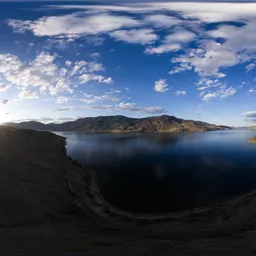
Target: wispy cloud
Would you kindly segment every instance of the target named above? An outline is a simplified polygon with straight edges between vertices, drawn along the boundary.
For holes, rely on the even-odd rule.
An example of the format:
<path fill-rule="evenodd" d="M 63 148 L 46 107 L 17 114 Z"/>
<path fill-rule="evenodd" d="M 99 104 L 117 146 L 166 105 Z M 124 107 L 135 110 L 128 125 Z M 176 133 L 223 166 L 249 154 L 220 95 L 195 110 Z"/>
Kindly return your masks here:
<path fill-rule="evenodd" d="M 40 97 L 35 93 L 37 92 L 27 90 L 24 88 L 20 91 L 19 96 L 19 98 L 22 99 L 37 99 Z"/>
<path fill-rule="evenodd" d="M 205 101 L 207 101 L 211 99 L 219 97 L 219 98 L 223 99 L 233 95 L 236 93 L 236 89 L 235 89 L 232 87 L 228 87 L 228 88 L 224 86 L 225 87 L 223 87 L 219 89 L 215 92 L 211 93 L 209 93 L 203 96 L 202 100 Z"/>
<path fill-rule="evenodd" d="M 251 63 L 247 65 L 246 68 L 247 72 L 251 71 L 252 70 L 256 67 L 256 64 L 255 63 Z"/>
<path fill-rule="evenodd" d="M 150 114 L 160 114 L 165 112 L 165 110 L 163 108 L 159 107 L 138 107 L 136 103 L 121 102 L 121 103 L 114 105 L 92 105 L 94 106 L 88 105 L 84 106 L 80 106 L 80 108 L 85 108 L 91 110 L 97 110 L 116 111 L 127 111 L 143 113 Z"/>
<path fill-rule="evenodd" d="M 0 92 L 4 92 L 8 91 L 9 88 L 10 90 L 10 85 L 9 84 L 1 83 L 0 84 Z"/>
<path fill-rule="evenodd" d="M 177 90 L 175 93 L 176 96 L 184 96 L 188 93 L 186 91 L 182 90 Z"/>
<path fill-rule="evenodd" d="M 254 122 L 255 124 L 256 120 L 256 111 L 249 111 L 244 113 L 245 119 L 245 121 L 252 122 Z"/>
<path fill-rule="evenodd" d="M 92 35 L 96 35 L 101 33 L 108 32 L 118 29 L 126 27 L 134 27 L 139 25 L 139 22 L 132 18 L 125 16 L 110 15 L 105 13 L 87 16 L 87 12 L 83 14 L 79 12 L 78 13 L 68 14 L 68 15 L 44 17 L 34 21 L 24 20 L 26 21 L 18 20 L 9 20 L 8 25 L 12 27 L 15 32 L 22 33 L 29 30 L 36 36 L 64 36 L 70 38 L 74 38 L 78 36 Z"/>
<path fill-rule="evenodd" d="M 105 101 L 116 102 L 120 100 L 118 97 L 112 95 L 112 93 L 111 94 L 107 93 L 106 93 L 102 95 L 94 95 L 85 93 L 83 97 L 83 98 L 80 99 L 80 101 L 85 102 L 89 104 L 90 103 L 94 103 L 100 101 Z M 115 95 L 116 93 L 113 92 Z"/>
<path fill-rule="evenodd" d="M 123 41 L 127 43 L 138 44 L 144 45 L 147 44 L 153 44 L 158 38 L 158 37 L 154 32 L 152 29 L 133 29 L 131 30 L 118 30 L 110 33 L 109 35 L 118 41 Z"/>
<path fill-rule="evenodd" d="M 1 104 L 5 105 L 6 104 L 10 101 L 7 99 L 3 99 L 5 100 L 1 100 Z"/>
<path fill-rule="evenodd" d="M 65 103 L 69 101 L 69 98 L 64 96 L 60 96 L 56 99 L 55 103 L 60 104 L 61 104 Z"/>
<path fill-rule="evenodd" d="M 53 111 L 69 111 L 71 109 L 69 108 L 60 108 L 56 109 L 51 110 Z"/>

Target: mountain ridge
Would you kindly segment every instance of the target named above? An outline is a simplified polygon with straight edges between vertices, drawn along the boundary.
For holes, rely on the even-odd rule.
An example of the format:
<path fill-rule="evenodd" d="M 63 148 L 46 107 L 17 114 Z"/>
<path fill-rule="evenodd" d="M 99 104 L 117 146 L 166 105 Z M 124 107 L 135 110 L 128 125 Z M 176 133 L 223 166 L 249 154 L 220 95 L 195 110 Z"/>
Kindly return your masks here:
<path fill-rule="evenodd" d="M 120 115 L 114 116 L 104 116 L 90 117 L 80 118 L 76 120 L 57 124 L 55 123 L 50 123 L 46 124 L 39 122 L 35 121 L 31 121 L 16 123 L 10 122 L 1 124 L 4 126 L 7 126 L 17 128 L 37 130 L 50 131 L 81 131 L 91 133 L 112 133 L 147 132 L 198 132 L 218 130 L 231 129 L 231 127 L 219 125 L 211 124 L 204 122 L 200 121 L 188 120 L 181 119 L 174 116 L 163 115 L 161 116 L 154 116 L 142 118 L 132 118 Z"/>

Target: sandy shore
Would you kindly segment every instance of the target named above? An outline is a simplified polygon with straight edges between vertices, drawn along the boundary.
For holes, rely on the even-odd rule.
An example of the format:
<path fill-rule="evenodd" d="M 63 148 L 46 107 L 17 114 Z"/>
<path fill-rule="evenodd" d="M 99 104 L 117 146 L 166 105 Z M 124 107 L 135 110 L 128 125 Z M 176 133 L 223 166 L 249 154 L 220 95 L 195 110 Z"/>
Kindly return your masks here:
<path fill-rule="evenodd" d="M 0 127 L 0 227 L 0 249 L 1 255 L 161 255 L 254 255 L 256 251 L 256 246 L 254 241 L 256 237 L 256 192 L 236 198 L 222 204 L 187 212 L 167 214 L 159 216 L 139 216 L 116 209 L 105 201 L 100 192 L 92 172 L 73 165 L 66 155 L 65 148 L 65 139 L 49 132 L 41 132 L 4 127 Z"/>

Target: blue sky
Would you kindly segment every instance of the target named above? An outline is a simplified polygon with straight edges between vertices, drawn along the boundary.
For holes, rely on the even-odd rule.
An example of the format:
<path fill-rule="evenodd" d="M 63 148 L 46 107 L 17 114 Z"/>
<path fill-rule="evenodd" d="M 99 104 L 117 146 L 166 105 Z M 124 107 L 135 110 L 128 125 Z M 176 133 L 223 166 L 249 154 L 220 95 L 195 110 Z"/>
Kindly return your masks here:
<path fill-rule="evenodd" d="M 253 124 L 256 119 L 256 3 L 234 1 L 206 2 L 179 2 L 139 1 L 126 3 L 122 1 L 84 2 L 55 1 L 47 2 L 32 1 L 26 2 L 0 2 L 0 122 L 11 121 L 37 120 L 44 122 L 61 122 L 87 116 L 112 115 L 124 115 L 134 117 L 140 117 L 165 114 L 187 119 L 199 120 L 219 124 L 239 126 Z"/>

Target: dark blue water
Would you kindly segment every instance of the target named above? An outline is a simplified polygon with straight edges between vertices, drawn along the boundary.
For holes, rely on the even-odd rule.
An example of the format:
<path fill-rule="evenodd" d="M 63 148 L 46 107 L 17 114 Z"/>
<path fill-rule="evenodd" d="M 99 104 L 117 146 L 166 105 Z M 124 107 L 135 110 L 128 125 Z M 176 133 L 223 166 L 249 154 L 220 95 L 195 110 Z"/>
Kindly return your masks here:
<path fill-rule="evenodd" d="M 232 197 L 256 189 L 256 146 L 247 142 L 249 138 L 256 136 L 256 131 L 242 130 L 229 130 L 201 133 L 144 134 L 88 134 L 69 132 L 57 134 L 67 137 L 67 146 L 68 154 L 83 165 L 94 170 L 97 175 L 100 188 L 103 195 L 109 202 L 119 208 L 133 212 L 152 213 L 186 210 L 196 207 L 206 206 Z"/>

